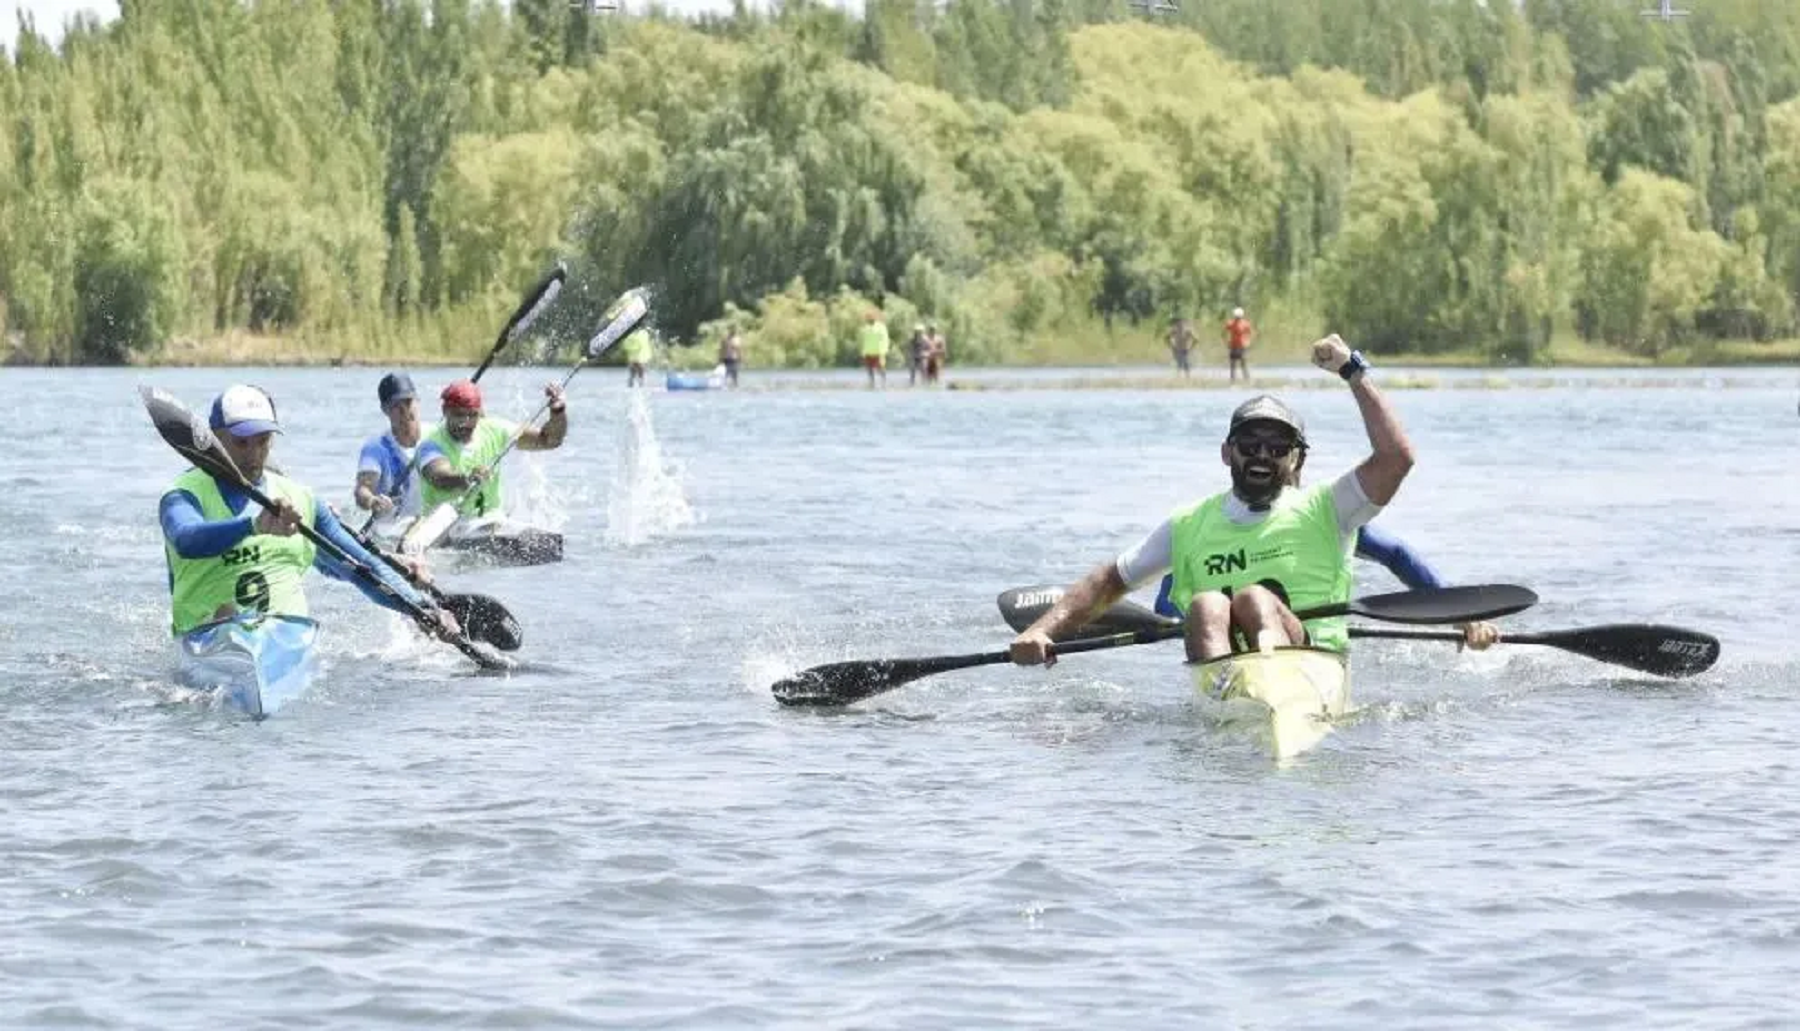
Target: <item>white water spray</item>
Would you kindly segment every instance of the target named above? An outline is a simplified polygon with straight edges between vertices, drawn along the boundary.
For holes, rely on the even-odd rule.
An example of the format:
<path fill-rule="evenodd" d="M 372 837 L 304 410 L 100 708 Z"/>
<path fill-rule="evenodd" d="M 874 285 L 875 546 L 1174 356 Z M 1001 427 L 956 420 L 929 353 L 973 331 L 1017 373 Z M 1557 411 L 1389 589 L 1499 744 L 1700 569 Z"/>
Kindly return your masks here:
<path fill-rule="evenodd" d="M 605 540 L 608 545 L 634 546 L 694 523 L 697 518 L 686 498 L 677 472 L 665 461 L 655 434 L 644 390 L 630 390 L 626 418 L 623 424 L 618 456 L 609 497 Z"/>

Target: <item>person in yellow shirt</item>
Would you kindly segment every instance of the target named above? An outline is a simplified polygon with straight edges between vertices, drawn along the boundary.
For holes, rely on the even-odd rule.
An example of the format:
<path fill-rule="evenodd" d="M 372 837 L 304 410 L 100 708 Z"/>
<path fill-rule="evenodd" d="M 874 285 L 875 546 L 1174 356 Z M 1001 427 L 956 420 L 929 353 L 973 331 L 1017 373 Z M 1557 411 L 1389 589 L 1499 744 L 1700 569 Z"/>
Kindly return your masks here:
<path fill-rule="evenodd" d="M 654 356 L 654 343 L 648 333 L 640 329 L 634 331 L 622 342 L 621 349 L 628 366 L 628 387 L 644 385 L 647 366 Z"/>
<path fill-rule="evenodd" d="M 860 352 L 862 364 L 867 373 L 869 387 L 873 390 L 879 373 L 881 385 L 885 389 L 885 364 L 887 354 L 891 347 L 888 329 L 879 311 L 872 309 L 866 313 L 864 326 L 859 332 Z"/>

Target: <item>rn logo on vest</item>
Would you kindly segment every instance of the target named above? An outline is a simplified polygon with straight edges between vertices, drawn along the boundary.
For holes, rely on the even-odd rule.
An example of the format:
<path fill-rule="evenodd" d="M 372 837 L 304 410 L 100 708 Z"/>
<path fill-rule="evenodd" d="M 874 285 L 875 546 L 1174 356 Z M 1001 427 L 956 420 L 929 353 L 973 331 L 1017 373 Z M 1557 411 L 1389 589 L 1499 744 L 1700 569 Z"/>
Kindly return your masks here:
<path fill-rule="evenodd" d="M 233 548 L 221 553 L 220 558 L 227 565 L 235 565 L 260 561 L 260 545 L 248 545 Z"/>
<path fill-rule="evenodd" d="M 1247 570 L 1247 565 L 1244 551 L 1240 549 L 1234 552 L 1209 555 L 1204 560 L 1205 573 L 1209 576 L 1220 576 L 1230 572 Z"/>

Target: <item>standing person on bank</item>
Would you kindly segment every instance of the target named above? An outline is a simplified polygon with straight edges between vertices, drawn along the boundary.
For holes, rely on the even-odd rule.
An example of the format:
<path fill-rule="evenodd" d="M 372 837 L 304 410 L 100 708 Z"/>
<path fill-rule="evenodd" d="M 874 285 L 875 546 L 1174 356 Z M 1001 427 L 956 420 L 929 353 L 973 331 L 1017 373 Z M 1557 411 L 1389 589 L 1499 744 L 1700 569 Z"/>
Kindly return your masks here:
<path fill-rule="evenodd" d="M 1238 370 L 1242 369 L 1244 380 L 1248 385 L 1250 377 L 1246 356 L 1254 335 L 1253 327 L 1246 317 L 1242 306 L 1232 309 L 1231 317 L 1225 325 L 1224 333 L 1228 351 L 1228 369 L 1231 382 L 1236 382 Z"/>
<path fill-rule="evenodd" d="M 916 386 L 918 380 L 924 373 L 931 346 L 931 342 L 924 323 L 915 324 L 907 345 L 909 365 L 909 387 Z"/>
<path fill-rule="evenodd" d="M 739 384 L 739 370 L 742 362 L 743 346 L 739 331 L 734 327 L 729 330 L 721 343 L 719 354 L 720 364 L 724 367 L 728 386 L 735 389 Z"/>
<path fill-rule="evenodd" d="M 1198 339 L 1189 320 L 1178 316 L 1171 319 L 1168 335 L 1168 345 L 1175 364 L 1176 371 L 1183 377 L 1191 377 L 1190 355 Z"/>
<path fill-rule="evenodd" d="M 628 335 L 621 345 L 621 350 L 628 365 L 628 387 L 644 386 L 647 366 L 654 357 L 654 344 L 648 333 L 640 328 Z"/>
<path fill-rule="evenodd" d="M 885 361 L 891 345 L 888 329 L 878 310 L 872 309 L 865 314 L 865 322 L 858 335 L 861 362 L 867 373 L 869 388 L 875 388 L 878 374 L 881 385 L 885 389 Z"/>
<path fill-rule="evenodd" d="M 927 335 L 928 339 L 928 346 L 926 358 L 926 381 L 933 386 L 939 382 L 943 369 L 947 364 L 947 341 L 934 322 L 929 326 Z"/>

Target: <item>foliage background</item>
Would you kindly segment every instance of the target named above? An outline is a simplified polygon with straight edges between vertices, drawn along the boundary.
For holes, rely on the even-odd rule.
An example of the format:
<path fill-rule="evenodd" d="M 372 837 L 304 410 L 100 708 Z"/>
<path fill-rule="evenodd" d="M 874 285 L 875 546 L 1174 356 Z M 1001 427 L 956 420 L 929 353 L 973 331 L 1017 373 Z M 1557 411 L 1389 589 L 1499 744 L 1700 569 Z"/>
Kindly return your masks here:
<path fill-rule="evenodd" d="M 860 20 L 809 1 L 682 22 L 653 11 L 596 17 L 556 0 L 434 0 L 125 0 L 117 23 L 75 25 L 54 49 L 27 27 L 0 71 L 0 315 L 15 362 L 467 358 L 552 259 L 568 258 L 579 286 L 549 320 L 551 337 L 575 339 L 626 286 L 653 283 L 664 338 L 711 347 L 729 323 L 743 327 L 753 364 L 824 367 L 854 360 L 853 328 L 871 306 L 884 312 L 897 342 L 926 318 L 942 324 L 961 364 L 1155 360 L 1170 316 L 1197 317 L 1205 340 L 1233 304 L 1247 306 L 1269 345 L 1291 346 L 1328 327 L 1375 351 L 1524 364 L 1551 361 L 1573 341 L 1642 360 L 1709 360 L 1743 342 L 1794 336 L 1800 307 L 1800 2 L 1709 0 L 1676 24 L 1640 17 L 1636 0 L 1207 0 L 1154 22 L 1113 0 L 872 0 Z"/>

